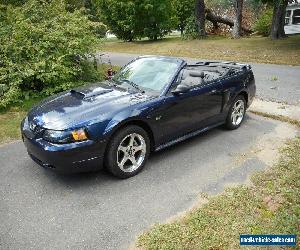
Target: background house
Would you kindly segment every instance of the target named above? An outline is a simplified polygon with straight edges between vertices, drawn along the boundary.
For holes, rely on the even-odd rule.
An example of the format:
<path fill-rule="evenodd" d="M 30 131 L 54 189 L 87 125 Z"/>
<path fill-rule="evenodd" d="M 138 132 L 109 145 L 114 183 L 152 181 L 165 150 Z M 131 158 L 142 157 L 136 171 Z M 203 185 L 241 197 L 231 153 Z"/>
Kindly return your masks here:
<path fill-rule="evenodd" d="M 295 34 L 300 33 L 300 4 L 291 4 L 293 5 L 288 5 L 286 10 L 285 25 L 285 33 L 288 34 Z"/>

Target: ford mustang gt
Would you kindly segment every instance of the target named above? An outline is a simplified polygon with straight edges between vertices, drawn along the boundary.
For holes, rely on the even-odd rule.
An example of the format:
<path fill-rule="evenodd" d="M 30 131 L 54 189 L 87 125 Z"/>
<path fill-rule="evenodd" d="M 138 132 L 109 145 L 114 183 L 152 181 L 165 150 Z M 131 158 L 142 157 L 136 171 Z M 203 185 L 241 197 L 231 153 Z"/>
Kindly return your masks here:
<path fill-rule="evenodd" d="M 127 178 L 135 175 L 142 170 L 151 152 L 160 150 L 217 126 L 224 125 L 229 129 L 237 129 L 243 122 L 246 110 L 252 102 L 256 91 L 254 76 L 250 65 L 240 64 L 232 62 L 198 62 L 190 65 L 183 59 L 159 56 L 143 56 L 132 61 L 124 67 L 110 79 L 94 84 L 70 90 L 51 97 L 32 108 L 21 124 L 22 138 L 27 149 L 29 156 L 36 162 L 43 167 L 65 173 L 70 173 L 99 170 L 104 166 L 114 175 L 120 178 Z"/>

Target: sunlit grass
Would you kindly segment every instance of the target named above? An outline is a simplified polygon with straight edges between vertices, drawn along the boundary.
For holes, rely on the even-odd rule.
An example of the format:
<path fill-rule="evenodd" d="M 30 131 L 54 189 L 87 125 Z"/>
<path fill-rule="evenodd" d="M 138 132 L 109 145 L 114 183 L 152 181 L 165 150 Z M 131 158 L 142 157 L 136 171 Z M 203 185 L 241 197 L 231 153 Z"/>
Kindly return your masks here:
<path fill-rule="evenodd" d="M 40 97 L 37 97 L 39 98 L 34 98 L 27 100 L 22 103 L 16 104 L 12 106 L 5 110 L 0 111 L 0 144 L 20 139 L 20 124 L 22 120 L 25 116 L 27 111 L 36 103 L 37 103 L 42 99 L 44 98 Z"/>
<path fill-rule="evenodd" d="M 234 39 L 218 36 L 211 36 L 206 39 L 196 40 L 183 40 L 179 37 L 170 37 L 157 41 L 149 41 L 145 40 L 133 42 L 125 42 L 114 39 L 109 40 L 101 44 L 101 50 L 116 52 L 122 52 L 140 54 L 156 54 L 174 56 L 179 56 L 203 59 L 224 60 L 228 60 L 246 62 L 269 63 L 277 64 L 300 65 L 300 35 L 295 35 L 285 39 L 274 41 L 269 38 L 259 37 L 254 37 L 238 39 Z"/>

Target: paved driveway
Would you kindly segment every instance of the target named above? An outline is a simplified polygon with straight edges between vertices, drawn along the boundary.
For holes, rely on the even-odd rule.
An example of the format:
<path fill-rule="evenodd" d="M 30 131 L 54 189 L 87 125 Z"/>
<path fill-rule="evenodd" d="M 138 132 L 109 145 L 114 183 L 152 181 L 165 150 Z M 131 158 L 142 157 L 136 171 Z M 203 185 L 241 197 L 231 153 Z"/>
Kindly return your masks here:
<path fill-rule="evenodd" d="M 0 147 L 0 249 L 126 249 L 139 233 L 156 222 L 160 222 L 192 206 L 197 199 L 198 193 L 202 191 L 210 193 L 220 192 L 226 183 L 241 182 L 245 181 L 251 172 L 265 168 L 267 161 L 274 158 L 271 152 L 276 148 L 276 143 L 290 137 L 295 136 L 295 130 L 288 125 L 275 121 L 264 119 L 254 115 L 249 115 L 241 128 L 235 131 L 227 131 L 221 128 L 216 128 L 197 137 L 152 155 L 144 171 L 137 176 L 127 180 L 118 180 L 103 171 L 98 173 L 76 175 L 72 176 L 62 176 L 43 169 L 30 160 L 21 141 Z"/>
<path fill-rule="evenodd" d="M 262 99 L 274 101 L 279 102 L 285 102 L 289 104 L 300 104 L 300 66 L 275 65 L 269 64 L 261 64 L 251 63 L 255 75 L 257 88 L 257 96 Z M 112 64 L 122 66 L 138 56 L 138 55 L 127 54 L 123 53 L 113 53 L 109 52 L 103 57 L 104 61 L 108 61 L 108 55 L 111 60 Z M 200 61 L 193 59 L 189 58 L 185 58 L 187 61 L 191 62 Z"/>

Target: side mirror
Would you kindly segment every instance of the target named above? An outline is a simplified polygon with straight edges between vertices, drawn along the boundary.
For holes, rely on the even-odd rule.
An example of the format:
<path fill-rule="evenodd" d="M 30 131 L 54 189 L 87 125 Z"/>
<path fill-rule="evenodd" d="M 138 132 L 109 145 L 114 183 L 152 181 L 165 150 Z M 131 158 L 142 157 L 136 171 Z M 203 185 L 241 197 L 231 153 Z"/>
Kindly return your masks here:
<path fill-rule="evenodd" d="M 187 93 L 190 89 L 190 87 L 186 85 L 180 84 L 179 84 L 176 89 L 172 91 L 172 94 L 175 95 L 179 95 L 185 93 Z"/>

